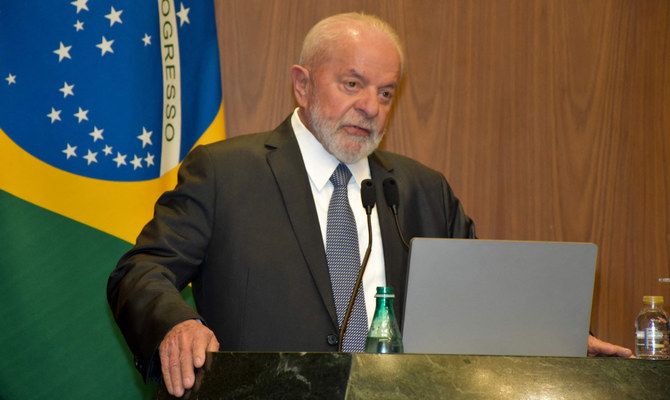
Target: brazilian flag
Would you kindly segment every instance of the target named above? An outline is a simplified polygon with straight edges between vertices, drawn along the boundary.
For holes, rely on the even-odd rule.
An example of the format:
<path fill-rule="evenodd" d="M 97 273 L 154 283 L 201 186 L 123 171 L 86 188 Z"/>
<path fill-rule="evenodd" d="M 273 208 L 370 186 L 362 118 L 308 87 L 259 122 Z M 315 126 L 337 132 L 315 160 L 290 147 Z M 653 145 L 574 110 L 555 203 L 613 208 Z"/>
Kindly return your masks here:
<path fill-rule="evenodd" d="M 106 280 L 121 255 L 130 248 L 140 230 L 152 215 L 154 202 L 162 192 L 175 186 L 177 165 L 194 145 L 224 139 L 219 61 L 213 2 L 205 0 L 20 1 L 0 0 L 0 163 L 0 295 L 2 299 L 0 310 L 0 399 L 66 398 L 71 399 L 149 398 L 155 387 L 145 385 L 135 370 L 131 356 L 106 304 Z"/>

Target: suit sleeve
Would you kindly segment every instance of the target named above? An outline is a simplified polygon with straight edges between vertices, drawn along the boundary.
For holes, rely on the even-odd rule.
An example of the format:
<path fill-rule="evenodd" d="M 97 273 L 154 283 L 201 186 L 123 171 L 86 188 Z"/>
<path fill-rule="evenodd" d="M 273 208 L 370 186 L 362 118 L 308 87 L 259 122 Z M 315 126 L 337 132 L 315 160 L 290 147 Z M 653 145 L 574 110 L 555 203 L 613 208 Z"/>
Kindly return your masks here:
<path fill-rule="evenodd" d="M 163 194 L 156 203 L 154 217 L 142 230 L 134 247 L 121 258 L 108 280 L 107 295 L 114 317 L 135 357 L 135 365 L 146 379 L 160 377 L 160 367 L 157 355 L 157 350 L 163 338 L 172 327 L 187 319 L 203 319 L 182 297 L 180 292 L 197 274 L 208 245 L 212 226 L 215 196 L 213 171 L 208 153 L 204 148 L 197 148 L 188 155 L 180 169 L 176 188 Z"/>
<path fill-rule="evenodd" d="M 459 199 L 454 194 L 447 182 L 443 177 L 441 181 L 446 217 L 447 215 L 447 227 L 448 237 L 455 238 L 462 238 L 475 239 L 476 237 L 474 223 L 471 218 L 466 215 Z"/>

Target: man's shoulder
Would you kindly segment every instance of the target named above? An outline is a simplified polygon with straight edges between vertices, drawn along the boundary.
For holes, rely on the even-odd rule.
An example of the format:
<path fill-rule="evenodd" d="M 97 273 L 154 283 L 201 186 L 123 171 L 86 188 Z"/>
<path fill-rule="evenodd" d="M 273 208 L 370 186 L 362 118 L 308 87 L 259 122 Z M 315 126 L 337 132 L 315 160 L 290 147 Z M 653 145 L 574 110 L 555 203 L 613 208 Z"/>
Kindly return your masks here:
<path fill-rule="evenodd" d="M 202 147 L 210 151 L 220 152 L 221 151 L 237 151 L 243 149 L 250 149 L 256 147 L 262 147 L 272 132 L 272 131 L 243 134 L 238 136 L 231 137 L 218 141 L 203 145 Z"/>
<path fill-rule="evenodd" d="M 239 135 L 201 146 L 201 150 L 205 150 L 213 154 L 234 154 L 265 153 L 270 148 L 276 147 L 277 145 L 290 141 L 293 136 L 292 131 L 289 124 L 285 121 L 274 129 L 266 131 Z"/>
<path fill-rule="evenodd" d="M 444 177 L 442 173 L 412 158 L 396 153 L 379 149 L 373 153 L 373 159 L 384 168 L 390 171 L 391 169 L 395 174 L 406 175 L 411 175 L 415 177 L 420 177 L 444 179 Z"/>

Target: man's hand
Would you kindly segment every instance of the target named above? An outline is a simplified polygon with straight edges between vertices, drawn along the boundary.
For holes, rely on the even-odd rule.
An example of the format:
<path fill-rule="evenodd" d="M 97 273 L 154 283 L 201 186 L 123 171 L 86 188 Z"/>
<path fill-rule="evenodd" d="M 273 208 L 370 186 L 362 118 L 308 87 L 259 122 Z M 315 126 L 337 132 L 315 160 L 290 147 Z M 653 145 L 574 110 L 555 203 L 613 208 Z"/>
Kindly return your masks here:
<path fill-rule="evenodd" d="M 599 356 L 610 357 L 635 358 L 631 350 L 629 349 L 600 340 L 589 334 L 588 341 L 588 346 L 587 355 L 590 357 L 597 357 Z"/>
<path fill-rule="evenodd" d="M 199 368 L 203 366 L 207 351 L 218 351 L 220 345 L 213 332 L 197 320 L 187 320 L 176 325 L 170 330 L 160 344 L 159 351 L 164 382 L 169 393 L 180 398 L 184 394 L 184 390 L 192 387 L 195 381 L 194 368 Z"/>

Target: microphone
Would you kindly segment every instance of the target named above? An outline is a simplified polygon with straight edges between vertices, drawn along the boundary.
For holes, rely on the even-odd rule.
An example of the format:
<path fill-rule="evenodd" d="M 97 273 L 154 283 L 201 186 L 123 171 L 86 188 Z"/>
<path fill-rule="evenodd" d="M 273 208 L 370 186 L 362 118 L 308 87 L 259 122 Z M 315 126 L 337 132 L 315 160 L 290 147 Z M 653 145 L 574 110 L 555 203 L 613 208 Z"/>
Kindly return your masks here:
<path fill-rule="evenodd" d="M 369 239 L 367 249 L 362 262 L 349 303 L 339 330 L 338 351 L 341 352 L 342 350 L 344 336 L 353 307 L 362 282 L 362 279 L 366 268 L 371 251 L 372 241 L 371 212 L 375 205 L 376 201 L 376 194 L 374 182 L 369 179 L 367 179 L 361 182 L 361 198 L 363 206 L 366 210 Z"/>
<path fill-rule="evenodd" d="M 374 208 L 376 201 L 376 193 L 374 184 L 372 180 L 368 179 L 362 181 L 361 188 L 361 197 L 363 206 L 366 210 L 367 215 L 370 216 L 373 208 Z"/>
<path fill-rule="evenodd" d="M 399 196 L 399 192 L 395 178 L 390 177 L 383 180 L 383 190 L 387 205 L 391 208 L 394 218 L 396 229 L 405 249 L 409 251 L 409 246 L 404 237 L 401 230 L 399 222 L 398 213 Z"/>

